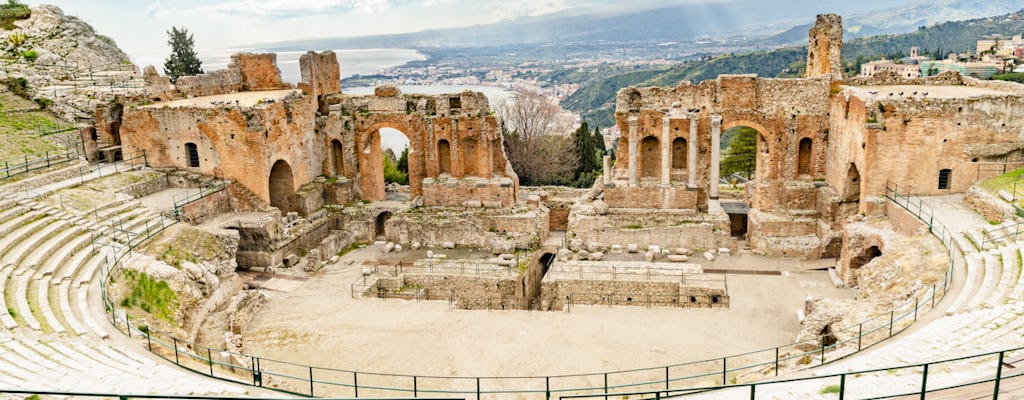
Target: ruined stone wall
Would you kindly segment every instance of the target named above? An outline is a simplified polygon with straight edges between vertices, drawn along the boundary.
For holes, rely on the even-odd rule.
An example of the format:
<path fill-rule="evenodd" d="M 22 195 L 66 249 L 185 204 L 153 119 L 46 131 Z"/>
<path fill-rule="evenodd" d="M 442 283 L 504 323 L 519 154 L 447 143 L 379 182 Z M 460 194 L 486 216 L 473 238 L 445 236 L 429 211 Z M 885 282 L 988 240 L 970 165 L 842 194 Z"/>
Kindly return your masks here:
<path fill-rule="evenodd" d="M 517 207 L 513 209 L 461 209 L 427 208 L 412 210 L 396 215 L 387 221 L 386 226 L 387 240 L 406 245 L 417 242 L 424 246 L 440 246 L 447 242 L 458 245 L 491 249 L 502 252 L 510 252 L 515 249 L 529 249 L 540 245 L 548 236 L 548 214 L 546 208 L 535 208 Z"/>
<path fill-rule="evenodd" d="M 1013 206 L 1004 200 L 989 193 L 975 184 L 969 188 L 964 197 L 964 203 L 980 214 L 988 221 L 1001 221 L 1013 217 L 1016 212 Z"/>
<path fill-rule="evenodd" d="M 225 69 L 192 76 L 183 76 L 177 79 L 175 83 L 175 88 L 184 97 L 193 97 L 213 95 L 236 92 L 242 89 L 243 85 L 243 78 L 239 69 Z"/>
<path fill-rule="evenodd" d="M 548 310 L 560 310 L 567 305 L 571 298 L 575 305 L 616 305 L 676 307 L 691 308 L 729 307 L 729 297 L 725 289 L 702 287 L 684 286 L 677 282 L 612 280 L 561 279 L 543 281 L 541 290 L 544 308 Z"/>
<path fill-rule="evenodd" d="M 270 202 L 269 176 L 275 161 L 283 160 L 291 167 L 293 178 L 292 192 L 321 174 L 321 163 L 324 151 L 314 133 L 315 109 L 311 98 L 294 95 L 281 101 L 260 104 L 252 107 L 207 107 L 203 106 L 171 108 L 153 107 L 126 108 L 121 129 L 129 133 L 123 139 L 126 153 L 146 150 L 148 163 L 154 167 L 172 167 L 226 178 L 240 183 L 264 201 Z M 186 143 L 196 143 L 201 165 L 194 168 L 189 166 L 185 147 Z"/>
<path fill-rule="evenodd" d="M 1021 117 L 1024 98 L 1016 95 L 981 95 L 964 97 L 915 99 L 904 97 L 889 99 L 878 99 L 847 89 L 833 100 L 829 156 L 827 182 L 839 191 L 840 197 L 845 198 L 849 195 L 883 196 L 887 180 L 899 184 L 901 191 L 921 195 L 933 195 L 965 192 L 979 177 L 979 162 L 994 161 L 1024 149 L 1024 121 Z M 942 169 L 952 170 L 947 189 L 938 188 L 939 174 Z M 850 164 L 856 166 L 860 176 L 859 184 L 853 184 Z M 919 90 L 926 91 L 929 87 L 925 86 Z"/>
<path fill-rule="evenodd" d="M 680 248 L 699 249 L 736 248 L 736 240 L 729 235 L 729 220 L 727 215 L 693 214 L 657 214 L 642 212 L 628 212 L 624 210 L 620 212 L 610 212 L 604 215 L 586 215 L 582 213 L 573 213 L 570 218 L 569 231 L 574 239 L 580 240 L 584 243 L 601 243 L 607 246 L 615 244 L 625 247 L 629 244 L 636 244 L 645 249 L 653 244 L 668 249 Z"/>
<path fill-rule="evenodd" d="M 509 278 L 499 278 L 475 276 L 428 274 L 405 274 L 399 277 L 391 278 L 379 278 L 364 295 L 378 293 L 377 288 L 384 289 L 388 298 L 395 298 L 414 299 L 418 289 L 422 289 L 420 300 L 449 300 L 454 295 L 458 309 L 484 309 L 501 308 L 503 299 L 506 304 L 506 309 L 513 309 L 518 303 L 516 293 L 517 280 Z"/>
<path fill-rule="evenodd" d="M 319 129 L 327 145 L 338 142 L 342 149 L 340 169 L 335 162 L 322 162 L 322 169 L 358 181 L 357 189 L 361 200 L 384 200 L 384 193 L 379 128 L 392 128 L 401 131 L 410 141 L 409 164 L 410 194 L 413 198 L 423 196 L 426 205 L 461 206 L 466 200 L 498 201 L 504 206 L 514 204 L 518 188 L 518 178 L 510 168 L 505 154 L 497 118 L 492 115 L 485 96 L 481 93 L 465 92 L 455 95 L 428 96 L 424 95 L 403 95 L 395 87 L 378 87 L 374 96 L 350 96 L 339 94 L 326 97 L 321 106 L 329 109 L 329 114 L 323 118 Z M 426 184 L 435 185 L 428 196 L 424 189 Z M 442 172 L 442 163 L 449 169 Z M 442 156 L 441 149 L 447 149 Z"/>
<path fill-rule="evenodd" d="M 835 79 L 842 79 L 843 67 L 841 60 L 841 53 L 843 33 L 842 18 L 835 14 L 818 15 L 815 24 L 809 32 L 808 55 L 805 76 L 810 77 L 826 76 Z"/>
<path fill-rule="evenodd" d="M 231 56 L 231 62 L 228 66 L 228 70 L 233 70 L 237 69 L 241 77 L 241 90 L 251 91 L 270 90 L 274 90 L 284 88 L 280 71 L 277 66 L 276 61 L 277 55 L 274 53 L 264 53 L 260 54 L 248 53 L 236 53 Z"/>
<path fill-rule="evenodd" d="M 332 51 L 328 50 L 320 53 L 310 51 L 300 56 L 299 60 L 301 79 L 297 86 L 306 94 L 318 96 L 339 93 L 341 92 L 340 80 L 340 69 L 336 54 Z"/>
<path fill-rule="evenodd" d="M 696 168 L 697 174 L 696 185 L 706 192 L 710 191 L 711 147 L 712 134 L 711 115 L 722 116 L 721 131 L 740 126 L 752 127 L 758 131 L 758 157 L 756 171 L 757 180 L 754 202 L 756 208 L 788 210 L 791 205 L 786 202 L 786 180 L 811 180 L 823 177 L 825 170 L 825 152 L 828 136 L 828 100 L 830 95 L 828 82 L 803 79 L 764 79 L 749 75 L 724 75 L 715 80 L 708 80 L 696 85 L 685 82 L 674 88 L 627 88 L 618 92 L 616 113 L 617 123 L 623 134 L 618 143 L 620 151 L 614 169 L 615 187 L 625 185 L 630 161 L 625 149 L 629 148 L 630 117 L 636 117 L 638 141 L 646 137 L 661 137 L 663 116 L 670 115 L 669 130 L 671 141 L 678 137 L 689 139 L 690 116 L 695 114 L 683 110 L 697 110 L 698 132 Z M 798 153 L 800 139 L 812 139 L 811 160 L 811 174 L 798 174 Z M 673 182 L 685 181 L 685 174 L 672 174 Z M 650 185 L 658 185 L 657 180 L 651 180 Z M 637 169 L 644 170 L 642 163 Z M 649 185 L 641 181 L 641 186 Z M 674 205 L 684 205 L 683 201 Z"/>

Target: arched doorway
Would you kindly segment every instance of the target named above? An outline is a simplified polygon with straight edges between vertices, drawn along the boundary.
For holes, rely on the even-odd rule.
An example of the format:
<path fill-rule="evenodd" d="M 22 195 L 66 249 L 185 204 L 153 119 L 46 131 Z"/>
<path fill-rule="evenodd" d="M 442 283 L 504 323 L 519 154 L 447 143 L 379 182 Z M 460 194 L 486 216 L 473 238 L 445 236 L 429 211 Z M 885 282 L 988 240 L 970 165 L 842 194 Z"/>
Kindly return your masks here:
<path fill-rule="evenodd" d="M 759 139 L 760 135 L 757 129 L 747 126 L 740 125 L 728 129 L 722 132 L 721 141 L 720 176 L 730 183 L 743 183 L 747 180 L 753 179 L 758 170 L 758 151 L 760 146 Z M 735 179 L 740 176 L 744 179 Z"/>
<path fill-rule="evenodd" d="M 661 166 L 660 162 L 661 158 L 660 144 L 658 139 L 653 136 L 646 136 L 641 143 L 641 178 L 660 178 Z"/>
<path fill-rule="evenodd" d="M 417 182 L 411 182 L 412 177 L 418 176 L 422 179 L 422 167 L 409 138 L 404 132 L 392 127 L 393 125 L 383 123 L 364 131 L 358 138 L 356 152 L 358 159 L 359 186 L 362 200 L 373 201 L 382 201 L 386 200 L 407 201 L 416 188 Z"/>
<path fill-rule="evenodd" d="M 797 175 L 812 175 L 812 165 L 813 143 L 811 138 L 804 138 L 799 141 Z"/>
<path fill-rule="evenodd" d="M 297 212 L 298 208 L 296 203 L 293 174 L 291 167 L 285 160 L 279 160 L 272 165 L 269 181 L 270 204 L 280 209 L 283 215 L 291 212 Z"/>
<path fill-rule="evenodd" d="M 846 275 L 847 277 L 846 282 L 852 286 L 857 284 L 857 271 L 863 266 L 870 262 L 874 259 L 881 256 L 882 252 L 878 246 L 870 246 L 862 251 L 861 253 L 855 256 L 850 259 L 848 271 Z"/>
<path fill-rule="evenodd" d="M 438 140 L 437 147 L 438 174 L 451 174 L 451 152 L 450 143 L 445 139 Z"/>
<path fill-rule="evenodd" d="M 339 140 L 332 140 L 330 149 L 332 174 L 334 176 L 340 176 L 344 175 L 344 156 L 342 144 Z"/>
<path fill-rule="evenodd" d="M 848 168 L 847 177 L 844 189 L 844 195 L 843 197 L 844 201 L 859 201 L 860 193 L 860 177 L 858 168 L 854 163 L 850 163 Z"/>
<path fill-rule="evenodd" d="M 379 213 L 375 219 L 375 229 L 374 233 L 376 238 L 379 240 L 386 240 L 386 222 L 392 217 L 392 213 L 389 211 L 384 211 Z"/>

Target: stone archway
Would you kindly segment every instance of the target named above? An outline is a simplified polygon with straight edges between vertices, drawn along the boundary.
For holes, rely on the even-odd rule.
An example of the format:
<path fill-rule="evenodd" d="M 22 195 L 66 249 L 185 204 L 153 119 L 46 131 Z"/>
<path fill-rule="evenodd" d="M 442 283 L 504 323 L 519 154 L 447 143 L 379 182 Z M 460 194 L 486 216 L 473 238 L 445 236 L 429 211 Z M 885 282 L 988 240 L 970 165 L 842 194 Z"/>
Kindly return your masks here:
<path fill-rule="evenodd" d="M 844 202 L 850 202 L 859 201 L 860 197 L 860 190 L 861 186 L 859 170 L 855 163 L 850 163 L 848 169 L 842 197 Z"/>
<path fill-rule="evenodd" d="M 381 129 L 388 128 L 398 132 L 408 140 L 408 172 L 409 198 L 414 199 L 421 195 L 422 181 L 424 174 L 424 170 L 419 138 L 421 134 L 403 123 L 381 122 L 363 131 L 357 138 L 356 150 L 358 161 L 359 187 L 361 191 L 361 199 L 372 201 L 382 201 L 387 199 L 383 166 L 384 151 L 382 145 Z"/>
<path fill-rule="evenodd" d="M 290 165 L 284 160 L 279 160 L 272 165 L 269 180 L 269 196 L 271 206 L 277 207 L 284 214 L 298 211 L 297 201 L 295 197 L 294 180 L 292 169 Z"/>
<path fill-rule="evenodd" d="M 813 174 L 812 173 L 813 143 L 811 138 L 804 138 L 799 140 L 798 151 L 798 158 L 797 172 L 798 176 L 805 176 Z"/>
<path fill-rule="evenodd" d="M 374 234 L 376 238 L 382 240 L 386 240 L 386 222 L 392 217 L 392 213 L 389 211 L 382 211 L 376 216 L 375 221 L 374 230 Z"/>

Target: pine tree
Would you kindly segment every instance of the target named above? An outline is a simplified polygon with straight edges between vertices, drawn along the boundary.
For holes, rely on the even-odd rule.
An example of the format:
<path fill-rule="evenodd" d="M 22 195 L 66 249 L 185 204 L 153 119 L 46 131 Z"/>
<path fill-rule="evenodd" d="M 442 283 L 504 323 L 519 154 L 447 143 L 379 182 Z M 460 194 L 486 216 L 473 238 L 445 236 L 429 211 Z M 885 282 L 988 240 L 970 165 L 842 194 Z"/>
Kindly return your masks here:
<path fill-rule="evenodd" d="M 399 158 L 397 163 L 397 167 L 399 171 L 408 174 L 408 161 L 409 149 L 407 146 L 402 152 Z"/>
<path fill-rule="evenodd" d="M 193 35 L 188 32 L 187 28 L 181 28 L 174 27 L 167 32 L 169 37 L 168 44 L 171 48 L 171 54 L 165 61 L 164 68 L 164 72 L 170 79 L 172 83 L 182 76 L 194 75 L 204 73 L 201 67 L 201 63 L 194 48 L 194 40 Z"/>
<path fill-rule="evenodd" d="M 599 152 L 598 157 L 598 165 L 601 165 L 603 157 L 606 154 L 607 150 L 602 133 L 600 131 L 599 127 L 594 127 L 594 134 L 593 138 L 595 146 L 595 150 Z"/>
<path fill-rule="evenodd" d="M 722 176 L 726 176 L 736 173 L 752 179 L 756 166 L 757 138 L 758 134 L 756 130 L 746 127 L 739 127 L 728 143 L 728 147 L 721 162 L 721 170 Z"/>

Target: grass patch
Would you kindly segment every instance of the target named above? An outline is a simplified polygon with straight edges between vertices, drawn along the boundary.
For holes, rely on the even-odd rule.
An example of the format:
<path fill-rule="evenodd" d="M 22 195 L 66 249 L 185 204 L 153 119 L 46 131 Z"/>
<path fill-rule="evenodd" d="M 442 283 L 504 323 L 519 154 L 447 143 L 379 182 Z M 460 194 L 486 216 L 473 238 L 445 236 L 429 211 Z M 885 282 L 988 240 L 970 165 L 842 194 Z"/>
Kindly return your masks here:
<path fill-rule="evenodd" d="M 178 299 L 175 293 L 170 288 L 166 281 L 155 279 L 145 273 L 131 270 L 125 270 L 123 275 L 130 291 L 121 302 L 121 306 L 126 308 L 137 307 L 154 316 L 174 324 L 174 316 L 178 306 Z"/>
<path fill-rule="evenodd" d="M 7 309 L 7 311 L 12 318 L 17 318 L 17 314 L 15 310 L 12 307 L 8 306 Z"/>
<path fill-rule="evenodd" d="M 199 260 L 195 255 L 174 247 L 173 245 L 167 245 L 160 254 L 159 259 L 180 270 L 183 262 L 197 263 Z"/>
<path fill-rule="evenodd" d="M 149 248 L 148 253 L 173 266 L 180 269 L 183 262 L 189 262 L 196 263 L 207 260 L 213 260 L 225 258 L 227 254 L 223 247 L 221 242 L 215 235 L 199 229 L 188 227 L 182 227 L 166 235 L 166 239 L 160 241 Z"/>
<path fill-rule="evenodd" d="M 992 194 L 998 196 L 998 193 L 1001 189 L 1013 194 L 1014 188 L 1014 184 L 1020 180 L 1024 179 L 1024 168 L 1014 170 L 1001 175 L 985 179 L 979 182 L 978 181 L 978 186 L 988 191 Z M 1020 182 L 1019 185 L 1018 192 L 1024 191 L 1024 182 Z"/>
<path fill-rule="evenodd" d="M 339 257 L 341 257 L 349 253 L 350 252 L 362 247 L 363 247 L 363 243 L 356 242 L 345 248 L 340 250 L 336 255 Z"/>
<path fill-rule="evenodd" d="M 819 394 L 835 394 L 840 392 L 840 386 L 838 385 L 830 385 L 823 387 L 819 392 Z"/>
<path fill-rule="evenodd" d="M 624 229 L 633 229 L 631 230 L 641 229 L 643 228 L 642 224 L 636 223 L 631 223 L 633 224 L 628 224 L 623 226 Z"/>

